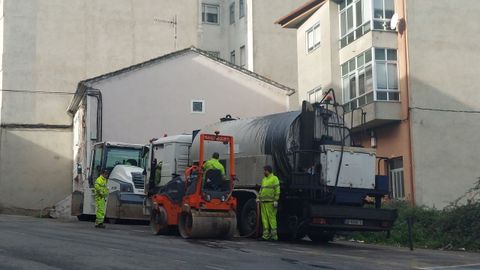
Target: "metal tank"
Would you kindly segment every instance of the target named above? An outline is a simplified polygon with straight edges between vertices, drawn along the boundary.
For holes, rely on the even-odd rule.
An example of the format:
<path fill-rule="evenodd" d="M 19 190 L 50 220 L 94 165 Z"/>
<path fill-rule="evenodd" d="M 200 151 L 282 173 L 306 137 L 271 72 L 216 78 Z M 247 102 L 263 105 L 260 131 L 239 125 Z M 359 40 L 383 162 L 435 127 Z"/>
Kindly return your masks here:
<path fill-rule="evenodd" d="M 260 184 L 263 174 L 263 166 L 267 164 L 273 165 L 275 173 L 281 180 L 284 185 L 289 183 L 294 165 L 300 166 L 311 163 L 312 157 L 300 156 L 294 161 L 294 152 L 303 149 L 319 148 L 321 143 L 335 143 L 339 144 L 342 140 L 342 134 L 345 138 L 345 143 L 350 144 L 348 130 L 342 130 L 343 123 L 342 118 L 335 113 L 322 106 L 305 104 L 302 110 L 275 114 L 255 118 L 243 119 L 234 119 L 230 117 L 222 118 L 223 121 L 205 127 L 198 133 L 213 133 L 217 130 L 221 134 L 234 136 L 235 142 L 235 163 L 238 180 L 235 187 L 253 187 Z M 206 147 L 208 155 L 218 152 L 224 165 L 228 165 L 228 147 L 216 145 L 210 145 Z M 195 137 L 191 149 L 191 156 L 197 156 L 198 150 L 198 137 Z M 332 125 L 328 128 L 324 119 Z"/>

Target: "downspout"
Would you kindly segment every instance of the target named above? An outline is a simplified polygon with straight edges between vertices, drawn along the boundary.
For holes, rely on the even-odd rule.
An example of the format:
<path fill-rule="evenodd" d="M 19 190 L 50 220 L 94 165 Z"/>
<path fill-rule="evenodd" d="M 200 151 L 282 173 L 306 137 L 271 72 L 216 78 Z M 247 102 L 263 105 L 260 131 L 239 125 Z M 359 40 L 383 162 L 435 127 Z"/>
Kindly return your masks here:
<path fill-rule="evenodd" d="M 96 138 L 96 142 L 101 142 L 102 140 L 103 126 L 103 103 L 101 91 L 97 89 L 91 87 L 87 87 L 87 96 L 91 96 L 96 98 L 97 100 L 97 109 L 96 118 L 97 116 L 96 125 L 96 131 L 97 135 Z"/>
<path fill-rule="evenodd" d="M 400 0 L 402 4 L 403 21 L 404 35 L 403 42 L 405 54 L 404 53 L 405 69 L 406 69 L 405 76 L 405 80 L 406 82 L 405 87 L 405 91 L 407 106 L 407 111 L 406 109 L 407 116 L 406 120 L 409 122 L 407 126 L 408 130 L 408 149 L 410 158 L 409 159 L 409 164 L 410 168 L 409 175 L 410 180 L 411 204 L 414 205 L 416 204 L 414 174 L 413 175 L 414 166 L 413 161 L 412 138 L 412 133 L 410 111 L 410 85 L 409 76 L 410 72 L 409 65 L 409 57 L 408 36 L 406 24 L 406 19 L 407 15 L 406 8 L 406 0 Z"/>

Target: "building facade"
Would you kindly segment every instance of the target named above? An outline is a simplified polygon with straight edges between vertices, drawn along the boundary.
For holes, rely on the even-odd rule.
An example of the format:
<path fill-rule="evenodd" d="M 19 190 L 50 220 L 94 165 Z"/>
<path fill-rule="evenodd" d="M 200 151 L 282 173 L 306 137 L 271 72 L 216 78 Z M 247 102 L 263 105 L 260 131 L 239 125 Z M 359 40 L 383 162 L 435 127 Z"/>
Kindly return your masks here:
<path fill-rule="evenodd" d="M 337 100 L 344 105 L 346 123 L 351 129 L 356 144 L 376 148 L 378 156 L 388 158 L 388 162 L 380 164 L 379 170 L 390 174 L 393 197 L 412 201 L 419 205 L 443 207 L 465 193 L 480 176 L 476 167 L 480 159 L 476 154 L 480 148 L 472 139 L 480 129 L 479 121 L 480 95 L 475 92 L 474 73 L 480 49 L 475 37 L 480 33 L 480 27 L 474 24 L 462 24 L 460 18 L 480 11 L 480 2 L 464 0 L 453 2 L 445 0 L 433 1 L 397 0 L 318 0 L 308 2 L 277 21 L 282 27 L 297 29 L 298 89 L 300 100 L 319 101 L 325 91 L 331 88 L 336 90 Z M 472 35 L 464 35 L 464 30 Z"/>
<path fill-rule="evenodd" d="M 184 48 L 194 46 L 213 52 L 218 52 L 219 56 L 288 86 L 296 86 L 296 56 L 291 54 L 295 45 L 295 31 L 285 34 L 278 25 L 273 25 L 274 19 L 300 3 L 300 0 L 265 1 L 239 0 L 197 0 L 133 1 L 127 0 L 101 1 L 21 0 L 2 0 L 0 6 L 1 51 L 0 98 L 0 211 L 11 212 L 27 212 L 53 205 L 71 192 L 72 136 L 72 116 L 65 112 L 79 81 L 151 59 Z M 282 50 L 272 50 L 269 41 L 274 42 Z M 233 21 L 229 15 L 233 3 Z"/>

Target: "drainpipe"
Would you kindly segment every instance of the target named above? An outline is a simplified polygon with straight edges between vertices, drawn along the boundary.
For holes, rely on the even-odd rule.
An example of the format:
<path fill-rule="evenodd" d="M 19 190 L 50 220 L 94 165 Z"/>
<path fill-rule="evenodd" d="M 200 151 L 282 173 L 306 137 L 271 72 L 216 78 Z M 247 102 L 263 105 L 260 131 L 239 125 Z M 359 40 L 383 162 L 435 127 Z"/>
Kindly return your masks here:
<path fill-rule="evenodd" d="M 409 87 L 410 83 L 409 78 L 409 61 L 408 52 L 409 54 L 408 47 L 408 34 L 406 28 L 406 22 L 405 24 L 407 14 L 406 11 L 406 0 L 398 0 L 401 4 L 402 12 L 403 18 L 401 27 L 402 27 L 403 33 L 400 33 L 400 35 L 405 35 L 403 40 L 405 53 L 404 55 L 405 67 L 406 68 L 405 77 L 406 84 L 405 85 L 405 91 L 407 106 L 407 112 L 406 110 L 407 115 L 406 119 L 408 122 L 407 129 L 408 127 L 408 149 L 410 158 L 409 159 L 409 163 L 410 169 L 409 173 L 411 190 L 410 188 L 411 196 L 411 204 L 415 205 L 416 200 L 415 195 L 415 185 L 413 172 L 414 168 L 413 160 L 412 139 L 412 135 L 410 111 L 409 106 L 410 108 L 410 98 Z"/>
<path fill-rule="evenodd" d="M 96 142 L 100 142 L 102 141 L 103 117 L 103 103 L 101 91 L 97 89 L 91 87 L 87 87 L 87 96 L 91 96 L 96 98 L 97 100 L 97 110 L 96 117 L 97 115 L 96 126 L 96 131 L 97 135 L 96 138 Z"/>

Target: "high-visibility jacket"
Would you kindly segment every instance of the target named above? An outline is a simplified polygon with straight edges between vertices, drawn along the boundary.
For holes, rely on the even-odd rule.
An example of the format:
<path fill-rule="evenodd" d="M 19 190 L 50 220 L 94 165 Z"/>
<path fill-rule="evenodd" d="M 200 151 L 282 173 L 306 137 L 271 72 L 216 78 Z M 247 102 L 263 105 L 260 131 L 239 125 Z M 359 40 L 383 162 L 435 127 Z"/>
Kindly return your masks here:
<path fill-rule="evenodd" d="M 203 169 L 205 172 L 209 170 L 220 170 L 223 176 L 225 174 L 225 170 L 223 166 L 218 159 L 212 158 L 211 159 L 205 162 L 203 166 Z"/>
<path fill-rule="evenodd" d="M 106 198 L 108 194 L 107 179 L 102 175 L 101 175 L 96 179 L 94 187 L 95 191 L 95 196 L 98 197 Z"/>
<path fill-rule="evenodd" d="M 263 202 L 271 202 L 278 201 L 280 196 L 280 185 L 278 177 L 272 173 L 268 176 L 263 178 L 261 183 L 261 187 L 259 195 L 259 200 Z"/>

